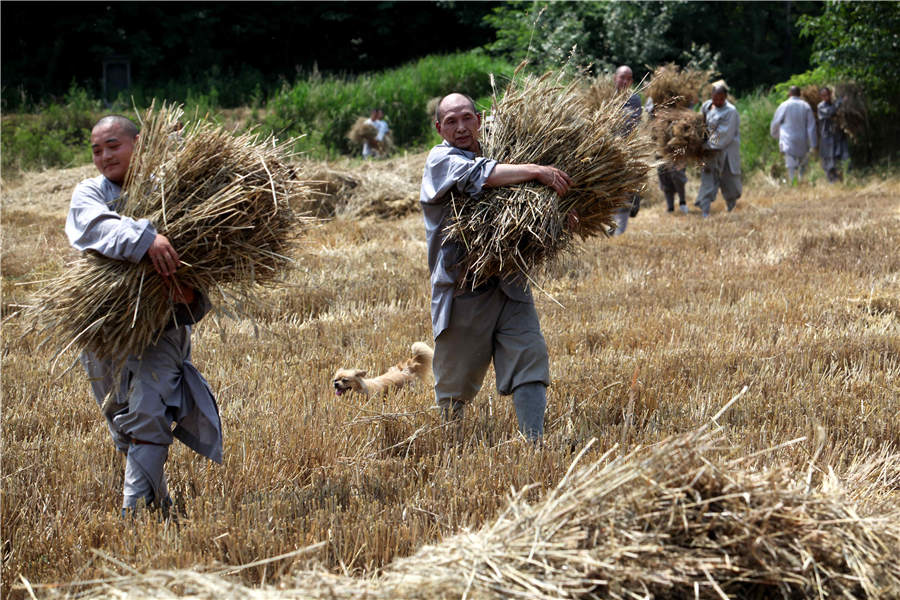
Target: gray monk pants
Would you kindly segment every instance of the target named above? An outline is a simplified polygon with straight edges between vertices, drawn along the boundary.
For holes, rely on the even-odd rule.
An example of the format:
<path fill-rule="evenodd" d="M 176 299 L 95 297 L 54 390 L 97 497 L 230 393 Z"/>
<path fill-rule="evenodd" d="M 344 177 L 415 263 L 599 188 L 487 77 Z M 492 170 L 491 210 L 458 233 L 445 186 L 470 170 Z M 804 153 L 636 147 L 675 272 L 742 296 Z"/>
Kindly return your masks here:
<path fill-rule="evenodd" d="M 481 388 L 489 366 L 493 360 L 498 392 L 502 395 L 513 394 L 520 431 L 531 439 L 539 438 L 543 432 L 543 420 L 546 403 L 546 388 L 549 384 L 549 362 L 546 344 L 540 329 L 539 319 L 533 303 L 519 302 L 509 299 L 497 285 L 487 291 L 463 294 L 454 298 L 450 326 L 436 338 L 433 364 L 436 398 L 445 418 L 459 418 L 462 414 L 464 405 L 473 400 Z"/>

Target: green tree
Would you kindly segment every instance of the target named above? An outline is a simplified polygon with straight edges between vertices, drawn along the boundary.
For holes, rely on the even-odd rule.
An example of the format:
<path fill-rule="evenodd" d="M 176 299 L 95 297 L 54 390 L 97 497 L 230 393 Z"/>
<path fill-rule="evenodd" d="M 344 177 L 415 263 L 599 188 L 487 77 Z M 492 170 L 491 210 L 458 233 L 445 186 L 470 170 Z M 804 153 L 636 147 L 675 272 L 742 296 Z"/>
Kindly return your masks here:
<path fill-rule="evenodd" d="M 873 109 L 878 112 L 896 113 L 894 101 L 900 91 L 900 2 L 828 2 L 822 15 L 801 17 L 802 36 L 814 39 L 812 62 L 832 69 L 837 75 L 861 83 L 869 94 Z"/>

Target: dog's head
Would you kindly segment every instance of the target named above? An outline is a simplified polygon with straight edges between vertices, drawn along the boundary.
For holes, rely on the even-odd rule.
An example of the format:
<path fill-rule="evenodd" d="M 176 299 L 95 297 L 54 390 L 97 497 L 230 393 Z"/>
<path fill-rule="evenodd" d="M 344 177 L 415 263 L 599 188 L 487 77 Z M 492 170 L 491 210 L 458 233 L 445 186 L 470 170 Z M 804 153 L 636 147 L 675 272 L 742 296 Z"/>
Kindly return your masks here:
<path fill-rule="evenodd" d="M 336 395 L 340 396 L 346 392 L 351 390 L 359 392 L 363 392 L 365 389 L 362 379 L 367 373 L 366 371 L 353 369 L 340 369 L 334 374 L 333 385 Z"/>

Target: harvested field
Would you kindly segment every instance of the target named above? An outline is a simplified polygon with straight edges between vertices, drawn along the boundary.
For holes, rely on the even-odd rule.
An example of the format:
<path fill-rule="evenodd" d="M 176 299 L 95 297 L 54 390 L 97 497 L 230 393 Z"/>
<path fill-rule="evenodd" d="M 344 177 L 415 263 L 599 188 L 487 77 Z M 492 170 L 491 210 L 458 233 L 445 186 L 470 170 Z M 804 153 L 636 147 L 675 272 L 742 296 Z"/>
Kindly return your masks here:
<path fill-rule="evenodd" d="M 837 597 L 896 598 L 898 550 L 900 399 L 900 257 L 889 249 L 900 247 L 900 179 L 781 188 L 758 175 L 745 180 L 745 195 L 731 215 L 716 201 L 711 219 L 667 214 L 660 203 L 646 205 L 621 238 L 588 240 L 550 268 L 535 296 L 552 362 L 546 440 L 541 452 L 517 440 L 511 399 L 497 396 L 491 370 L 457 441 L 442 428 L 429 390 L 413 386 L 384 398 L 334 397 L 329 378 L 337 366 L 381 372 L 407 355 L 411 342 L 430 339 L 428 275 L 421 215 L 414 213 L 389 219 L 337 217 L 307 232 L 285 286 L 263 292 L 252 319 L 207 318 L 195 328 L 193 359 L 218 396 L 225 436 L 225 464 L 217 468 L 176 442 L 169 453 L 169 485 L 183 514 L 176 526 L 145 515 L 123 524 L 117 510 L 123 469 L 80 367 L 49 373 L 49 351 L 37 348 L 12 312 L 38 287 L 33 281 L 57 275 L 71 254 L 62 229 L 71 188 L 91 167 L 31 174 L 2 191 L 2 549 L 3 597 L 54 597 L 88 591 L 91 597 L 324 598 L 442 597 L 498 598 L 523 589 L 526 597 L 573 597 L 588 591 L 573 586 L 593 583 L 601 597 L 625 597 L 626 590 L 672 598 L 755 597 L 816 597 L 819 588 Z M 320 165 L 353 178 L 399 176 L 417 197 L 420 158 L 408 157 L 401 162 Z M 570 508 L 567 528 L 539 530 Z M 566 472 L 583 449 L 579 464 L 595 470 Z M 746 562 L 748 547 L 760 551 L 759 563 Z"/>

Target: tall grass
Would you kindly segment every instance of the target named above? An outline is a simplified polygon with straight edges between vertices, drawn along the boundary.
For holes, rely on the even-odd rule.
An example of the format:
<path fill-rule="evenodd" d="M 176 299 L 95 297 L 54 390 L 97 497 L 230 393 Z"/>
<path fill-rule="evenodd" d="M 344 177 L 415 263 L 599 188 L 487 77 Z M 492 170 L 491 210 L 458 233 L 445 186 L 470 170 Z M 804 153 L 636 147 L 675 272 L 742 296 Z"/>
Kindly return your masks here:
<path fill-rule="evenodd" d="M 779 103 L 773 92 L 766 93 L 762 90 L 758 89 L 736 100 L 736 107 L 740 115 L 740 138 L 741 166 L 744 173 L 749 174 L 758 170 L 769 174 L 783 168 L 783 160 L 778 148 L 778 142 L 771 137 L 769 130 L 771 120 Z"/>
<path fill-rule="evenodd" d="M 462 91 L 477 99 L 490 93 L 489 73 L 493 73 L 501 78 L 512 75 L 513 66 L 475 51 L 444 56 L 429 56 L 399 68 L 353 77 L 313 75 L 284 88 L 269 103 L 265 125 L 276 133 L 295 136 L 305 134 L 301 148 L 315 155 L 335 155 L 353 152 L 345 136 L 357 117 L 367 114 L 372 107 L 383 107 L 397 146 L 404 147 L 425 144 L 432 140 L 432 120 L 426 113 L 427 100 L 453 91 Z"/>

